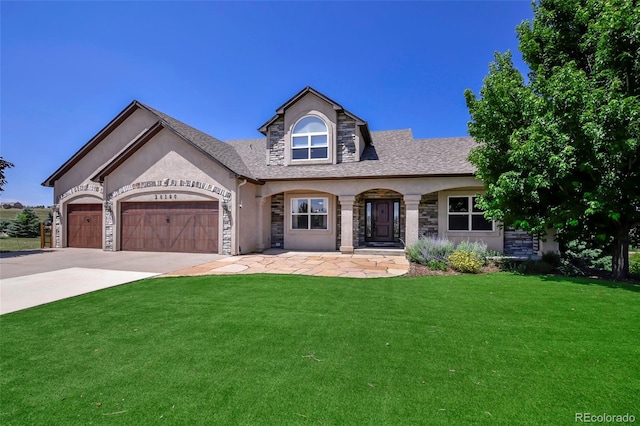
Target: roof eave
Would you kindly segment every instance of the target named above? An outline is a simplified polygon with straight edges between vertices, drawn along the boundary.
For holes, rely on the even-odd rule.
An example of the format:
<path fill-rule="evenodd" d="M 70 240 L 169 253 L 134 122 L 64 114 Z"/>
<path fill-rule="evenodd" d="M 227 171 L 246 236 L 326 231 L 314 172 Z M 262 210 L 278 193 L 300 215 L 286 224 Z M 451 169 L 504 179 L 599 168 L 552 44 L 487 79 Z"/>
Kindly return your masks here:
<path fill-rule="evenodd" d="M 56 181 L 82 159 L 89 152 L 110 134 L 110 133 L 135 112 L 136 108 L 140 108 L 141 106 L 137 100 L 134 100 L 126 107 L 112 120 L 83 146 L 68 160 L 61 166 L 50 176 L 46 180 L 41 183 L 42 186 L 53 187 Z"/>
<path fill-rule="evenodd" d="M 183 140 L 231 173 L 238 179 L 246 179 L 256 184 L 265 184 L 258 179 L 240 174 L 230 168 L 192 142 L 186 137 L 176 130 L 161 118 L 132 144 L 115 157 L 90 179 L 93 181 L 103 183 L 105 178 L 116 169 L 136 152 L 146 143 L 163 129 L 169 130 Z"/>
<path fill-rule="evenodd" d="M 292 180 L 299 181 L 322 180 L 339 180 L 370 179 L 411 178 L 427 178 L 450 177 L 474 177 L 477 175 L 472 172 L 463 172 L 459 173 L 445 173 L 423 174 L 408 174 L 386 175 L 376 175 L 354 176 L 336 176 L 314 177 L 294 177 L 272 178 L 260 178 L 263 182 L 276 181 L 285 181 Z"/>

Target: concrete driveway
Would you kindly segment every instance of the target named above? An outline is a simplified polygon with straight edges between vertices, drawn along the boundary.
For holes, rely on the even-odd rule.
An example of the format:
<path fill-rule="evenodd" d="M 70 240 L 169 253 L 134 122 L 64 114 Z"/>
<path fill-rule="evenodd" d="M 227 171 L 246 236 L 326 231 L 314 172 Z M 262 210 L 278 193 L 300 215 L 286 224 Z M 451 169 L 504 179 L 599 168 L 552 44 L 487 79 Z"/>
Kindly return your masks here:
<path fill-rule="evenodd" d="M 109 252 L 93 249 L 63 248 L 4 253 L 0 253 L 0 314 L 4 314 L 102 289 L 211 262 L 225 258 L 226 256 L 211 254 L 129 252 Z"/>

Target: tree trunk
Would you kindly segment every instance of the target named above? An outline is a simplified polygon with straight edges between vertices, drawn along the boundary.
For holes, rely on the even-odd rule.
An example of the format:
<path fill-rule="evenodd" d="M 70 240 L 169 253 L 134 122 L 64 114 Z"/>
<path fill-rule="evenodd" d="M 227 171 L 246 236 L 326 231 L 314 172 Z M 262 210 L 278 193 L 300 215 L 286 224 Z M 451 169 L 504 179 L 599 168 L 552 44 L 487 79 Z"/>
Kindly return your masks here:
<path fill-rule="evenodd" d="M 630 226 L 627 224 L 623 224 L 618 230 L 618 231 L 614 237 L 613 245 L 612 268 L 613 277 L 615 280 L 619 280 L 627 278 L 629 274 L 629 238 Z"/>

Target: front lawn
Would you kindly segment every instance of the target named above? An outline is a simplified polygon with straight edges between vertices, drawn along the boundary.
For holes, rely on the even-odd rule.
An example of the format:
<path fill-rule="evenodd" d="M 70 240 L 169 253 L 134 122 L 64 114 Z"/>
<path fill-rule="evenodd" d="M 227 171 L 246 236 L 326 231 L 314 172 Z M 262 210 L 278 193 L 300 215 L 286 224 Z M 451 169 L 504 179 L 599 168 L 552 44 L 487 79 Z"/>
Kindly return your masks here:
<path fill-rule="evenodd" d="M 369 424 L 373 425 L 422 424 L 575 424 L 576 413 L 633 415 L 640 421 L 640 295 L 638 287 L 555 277 L 520 276 L 503 273 L 485 275 L 374 279 L 349 279 L 269 275 L 254 275 L 149 279 L 0 317 L 0 425 L 137 424 L 274 424 Z"/>
<path fill-rule="evenodd" d="M 26 250 L 33 250 L 41 248 L 41 242 L 40 237 L 32 238 L 5 237 L 0 239 L 0 252 L 10 252 Z"/>

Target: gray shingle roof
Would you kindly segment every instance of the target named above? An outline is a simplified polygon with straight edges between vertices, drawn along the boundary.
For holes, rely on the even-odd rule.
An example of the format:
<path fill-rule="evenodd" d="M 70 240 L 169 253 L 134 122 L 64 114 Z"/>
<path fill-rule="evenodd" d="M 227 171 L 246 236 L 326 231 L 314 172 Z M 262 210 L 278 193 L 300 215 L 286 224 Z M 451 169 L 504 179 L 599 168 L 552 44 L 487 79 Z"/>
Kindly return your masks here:
<path fill-rule="evenodd" d="M 245 163 L 234 147 L 219 140 L 174 118 L 144 104 L 137 102 L 143 107 L 159 118 L 165 124 L 177 133 L 197 147 L 214 158 L 230 170 L 241 176 L 255 179 L 256 177 Z"/>
<path fill-rule="evenodd" d="M 314 178 L 328 178 L 414 176 L 473 174 L 476 170 L 467 160 L 471 148 L 477 144 L 469 137 L 440 138 L 432 139 L 414 139 L 410 129 L 400 130 L 371 132 L 373 144 L 366 148 L 360 162 L 323 165 L 267 166 L 266 161 L 266 138 L 227 141 L 228 145 L 233 146 L 257 178 L 264 180 Z"/>

